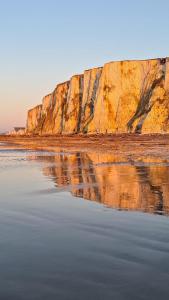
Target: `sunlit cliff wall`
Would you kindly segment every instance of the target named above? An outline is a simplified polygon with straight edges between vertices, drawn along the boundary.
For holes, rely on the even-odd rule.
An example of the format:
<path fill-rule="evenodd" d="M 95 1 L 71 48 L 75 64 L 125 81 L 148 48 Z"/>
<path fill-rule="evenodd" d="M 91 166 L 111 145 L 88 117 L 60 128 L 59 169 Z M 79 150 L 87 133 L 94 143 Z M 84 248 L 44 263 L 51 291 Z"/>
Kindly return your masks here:
<path fill-rule="evenodd" d="M 27 124 L 27 131 L 28 133 L 32 133 L 39 132 L 39 129 L 38 128 L 41 121 L 42 111 L 42 105 L 37 105 L 37 106 L 33 108 L 28 111 Z"/>
<path fill-rule="evenodd" d="M 69 86 L 69 82 L 65 82 L 56 86 L 51 96 L 51 104 L 48 110 L 45 118 L 40 130 L 40 134 L 57 134 L 62 133 L 63 129 L 63 125 L 65 120 L 65 109 L 67 101 L 67 98 Z"/>
<path fill-rule="evenodd" d="M 160 59 L 110 62 L 104 65 L 103 68 L 95 68 L 85 71 L 84 74 L 73 76 L 69 81 L 59 84 L 52 93 L 44 98 L 42 106 L 38 106 L 38 112 L 36 107 L 28 112 L 27 129 L 27 133 L 50 134 L 91 133 L 121 133 L 126 132 L 149 133 L 162 133 L 169 132 L 169 58 L 158 58 Z"/>

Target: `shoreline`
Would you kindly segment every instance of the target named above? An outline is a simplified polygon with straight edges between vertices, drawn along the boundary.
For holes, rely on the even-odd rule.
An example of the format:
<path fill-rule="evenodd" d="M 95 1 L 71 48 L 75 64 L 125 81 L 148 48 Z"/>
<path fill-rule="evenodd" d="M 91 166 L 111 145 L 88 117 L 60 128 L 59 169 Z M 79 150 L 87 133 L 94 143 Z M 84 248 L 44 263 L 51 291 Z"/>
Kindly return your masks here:
<path fill-rule="evenodd" d="M 112 134 L 102 135 L 73 135 L 41 136 L 8 136 L 0 135 L 0 143 L 5 143 L 8 149 L 16 149 L 20 150 L 24 149 L 31 150 L 41 150 L 57 152 L 59 151 L 84 152 L 90 152 L 111 153 L 115 155 L 122 155 L 132 157 L 143 157 L 152 156 L 158 158 L 169 158 L 169 134 L 145 134 L 141 135 L 135 134 Z"/>

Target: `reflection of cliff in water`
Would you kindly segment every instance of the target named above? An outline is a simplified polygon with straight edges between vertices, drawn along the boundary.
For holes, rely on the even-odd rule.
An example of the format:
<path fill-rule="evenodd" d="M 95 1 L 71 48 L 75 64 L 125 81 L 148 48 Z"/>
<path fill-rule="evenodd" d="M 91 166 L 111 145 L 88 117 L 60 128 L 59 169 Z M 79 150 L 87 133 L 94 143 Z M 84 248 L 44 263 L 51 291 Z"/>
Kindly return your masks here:
<path fill-rule="evenodd" d="M 43 161 L 50 162 L 43 169 L 43 173 L 54 181 L 57 187 L 67 187 L 74 196 L 102 203 L 109 207 L 126 210 L 142 210 L 140 211 L 162 214 L 169 214 L 169 166 L 162 164 L 148 165 L 140 164 L 130 164 L 124 159 L 120 160 L 124 163 L 119 163 L 119 159 L 110 154 L 77 153 L 75 154 L 60 154 L 53 156 L 43 157 Z"/>

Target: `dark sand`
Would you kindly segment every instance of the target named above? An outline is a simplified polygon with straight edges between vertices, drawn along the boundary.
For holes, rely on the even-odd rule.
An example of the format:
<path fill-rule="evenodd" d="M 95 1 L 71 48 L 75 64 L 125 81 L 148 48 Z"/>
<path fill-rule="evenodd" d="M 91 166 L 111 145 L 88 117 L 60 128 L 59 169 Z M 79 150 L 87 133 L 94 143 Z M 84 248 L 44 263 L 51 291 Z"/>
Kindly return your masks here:
<path fill-rule="evenodd" d="M 158 158 L 168 158 L 169 154 L 169 134 L 149 134 L 145 135 L 131 134 L 112 134 L 108 135 L 74 135 L 60 136 L 62 135 L 54 136 L 26 136 L 22 137 L 12 136 L 0 136 L 0 142 L 4 142 L 8 144 L 8 148 L 13 149 L 22 149 L 41 150 L 56 151 L 61 150 L 65 151 L 67 150 L 72 151 L 103 152 L 110 152 L 116 155 L 120 155 L 129 156 L 134 159 L 134 158 L 152 156 Z"/>

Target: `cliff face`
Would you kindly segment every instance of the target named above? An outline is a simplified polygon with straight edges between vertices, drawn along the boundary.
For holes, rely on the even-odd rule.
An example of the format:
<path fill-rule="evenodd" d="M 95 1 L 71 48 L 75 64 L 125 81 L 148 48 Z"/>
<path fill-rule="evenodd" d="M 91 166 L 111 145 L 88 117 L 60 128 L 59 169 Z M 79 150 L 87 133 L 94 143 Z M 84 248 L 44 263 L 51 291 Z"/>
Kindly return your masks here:
<path fill-rule="evenodd" d="M 81 114 L 80 131 L 87 134 L 89 125 L 93 119 L 94 115 L 94 111 L 96 98 L 97 96 L 100 79 L 102 71 L 102 68 L 96 68 L 94 69 L 88 70 L 84 72 L 84 77 L 83 92 L 81 108 Z"/>
<path fill-rule="evenodd" d="M 67 96 L 65 110 L 64 114 L 63 127 L 62 133 L 76 133 L 80 131 L 81 113 L 82 98 L 83 92 L 83 75 L 76 75 L 71 78 Z"/>
<path fill-rule="evenodd" d="M 134 132 L 143 133 L 162 132 L 169 132 L 169 58 L 156 59 L 139 61 L 126 61 L 112 62 L 105 64 L 103 68 L 95 68 L 84 72 L 84 74 L 73 76 L 70 81 L 58 85 L 55 89 L 53 93 L 44 98 L 42 106 L 38 106 L 28 112 L 27 131 L 31 133 L 35 132 L 41 134 L 56 134 L 61 133 L 65 134 L 76 133 L 111 133 Z"/>
<path fill-rule="evenodd" d="M 29 110 L 28 112 L 27 123 L 27 132 L 30 133 L 38 133 L 39 131 L 39 126 L 41 121 L 42 111 L 42 105 L 39 105 L 35 107 L 34 108 Z"/>
<path fill-rule="evenodd" d="M 51 96 L 51 98 L 50 107 L 48 108 L 46 116 L 44 120 L 43 125 L 41 128 L 41 133 L 44 134 L 58 134 L 62 132 L 63 131 L 63 127 L 65 116 L 65 106 L 67 101 L 67 97 L 69 85 L 69 82 L 64 82 L 66 83 L 59 84 L 55 89 Z"/>
<path fill-rule="evenodd" d="M 52 94 L 50 94 L 46 96 L 42 99 L 42 113 L 46 115 L 47 115 L 47 113 L 50 108 L 52 104 Z"/>

